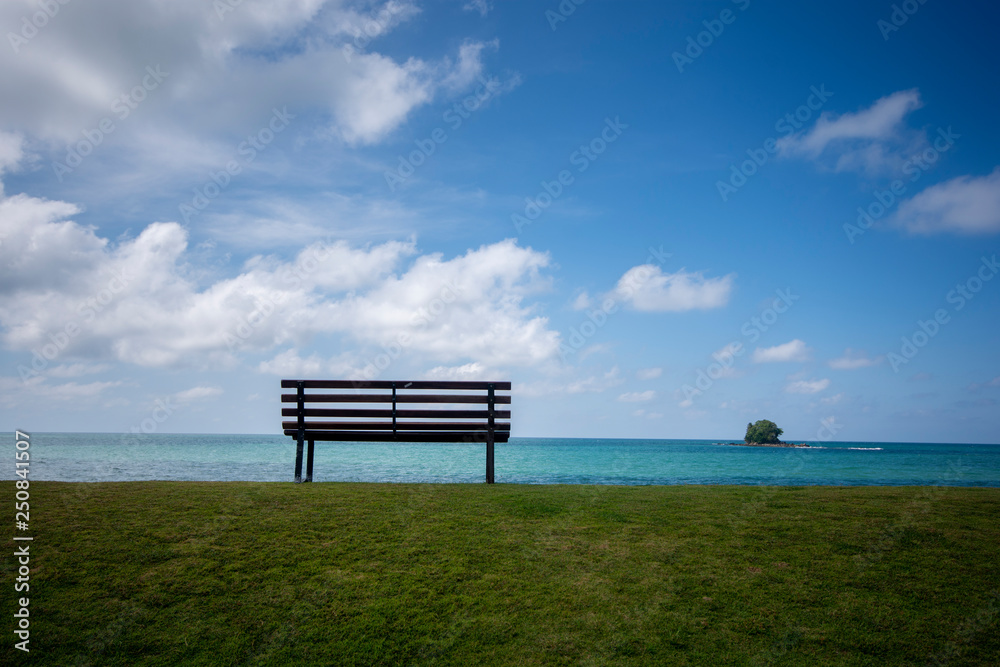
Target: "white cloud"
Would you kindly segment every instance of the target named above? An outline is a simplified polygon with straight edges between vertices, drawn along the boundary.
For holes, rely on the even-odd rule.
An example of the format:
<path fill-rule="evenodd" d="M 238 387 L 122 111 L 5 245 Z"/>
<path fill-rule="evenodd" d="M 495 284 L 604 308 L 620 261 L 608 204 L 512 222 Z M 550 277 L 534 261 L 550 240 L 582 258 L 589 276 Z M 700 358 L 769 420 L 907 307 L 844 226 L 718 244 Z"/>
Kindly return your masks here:
<path fill-rule="evenodd" d="M 622 384 L 624 380 L 621 376 L 618 365 L 603 374 L 592 375 L 572 380 L 539 380 L 524 382 L 514 381 L 513 390 L 514 395 L 529 397 L 552 396 L 564 394 L 601 393 L 612 387 Z M 579 369 L 565 368 L 563 370 L 575 375 Z"/>
<path fill-rule="evenodd" d="M 949 232 L 968 235 L 1000 233 L 1000 166 L 989 175 L 980 177 L 962 176 L 927 188 L 913 197 L 901 203 L 893 218 L 893 223 L 912 233 L 926 235 Z"/>
<path fill-rule="evenodd" d="M 914 90 L 900 91 L 879 99 L 870 108 L 854 113 L 846 113 L 836 118 L 828 112 L 823 113 L 810 131 L 782 139 L 779 144 L 785 153 L 802 153 L 816 158 L 832 143 L 840 141 L 857 139 L 882 140 L 890 138 L 898 129 L 907 113 L 922 106 L 918 91 Z"/>
<path fill-rule="evenodd" d="M 601 376 L 591 376 L 584 379 L 569 383 L 565 388 L 565 392 L 569 394 L 588 393 L 600 393 L 611 387 L 621 384 L 624 380 L 621 378 L 618 366 L 615 366 Z"/>
<path fill-rule="evenodd" d="M 820 379 L 822 380 L 803 381 L 796 381 L 789 383 L 786 387 L 786 392 L 797 394 L 814 394 L 822 391 L 829 387 L 830 383 L 830 379 Z"/>
<path fill-rule="evenodd" d="M 767 348 L 756 348 L 752 356 L 753 362 L 758 363 L 785 362 L 799 362 L 808 360 L 810 355 L 810 350 L 802 340 L 795 339 L 790 342 Z"/>
<path fill-rule="evenodd" d="M 276 375 L 285 378 L 312 378 L 326 375 L 324 369 L 326 365 L 320 357 L 315 354 L 306 359 L 301 358 L 296 349 L 290 349 L 280 353 L 272 359 L 259 363 L 258 370 L 262 373 Z"/>
<path fill-rule="evenodd" d="M 109 389 L 121 385 L 120 381 L 95 382 L 83 384 L 72 382 L 60 384 L 49 384 L 46 378 L 40 376 L 23 379 L 12 377 L 0 377 L 0 404 L 6 407 L 35 406 L 55 401 L 72 402 L 80 406 L 90 405 L 99 398 Z"/>
<path fill-rule="evenodd" d="M 922 106 L 918 90 L 912 89 L 897 92 L 879 99 L 870 108 L 837 116 L 824 111 L 811 130 L 782 138 L 777 142 L 782 155 L 818 159 L 825 154 L 836 155 L 835 171 L 856 169 L 876 173 L 901 166 L 905 154 L 924 144 L 924 134 L 906 129 L 904 118 L 912 111 Z"/>
<path fill-rule="evenodd" d="M 344 3 L 329 3 L 331 10 L 324 17 L 324 22 L 331 34 L 340 34 L 353 37 L 350 43 L 354 48 L 363 50 L 375 39 L 389 32 L 398 25 L 420 13 L 420 8 L 411 2 L 402 0 L 390 0 L 378 7 L 374 6 L 370 10 L 363 14 Z"/>
<path fill-rule="evenodd" d="M 742 344 L 737 342 L 731 342 L 713 353 L 712 358 L 721 365 L 722 371 L 721 377 L 726 377 L 735 376 L 737 373 L 734 365 L 736 357 L 740 356 L 744 351 Z"/>
<path fill-rule="evenodd" d="M 583 310 L 590 307 L 592 304 L 592 300 L 586 291 L 584 291 L 577 295 L 573 301 L 572 306 L 573 310 Z"/>
<path fill-rule="evenodd" d="M 829 361 L 828 364 L 831 368 L 838 370 L 852 370 L 878 365 L 883 359 L 883 357 L 870 358 L 862 351 L 857 351 L 847 348 L 842 357 Z"/>
<path fill-rule="evenodd" d="M 463 7 L 464 10 L 469 11 L 478 11 L 482 17 L 486 17 L 493 7 L 491 0 L 469 0 Z"/>
<path fill-rule="evenodd" d="M 24 139 L 21 135 L 8 132 L 0 131 L 0 179 L 8 171 L 13 171 L 17 169 L 25 156 L 24 147 Z M 0 181 L 0 195 L 3 194 L 3 185 Z"/>
<path fill-rule="evenodd" d="M 582 349 L 579 354 L 579 361 L 582 362 L 591 356 L 598 354 L 610 354 L 614 347 L 611 343 L 604 342 L 602 343 L 595 343 L 587 346 Z"/>
<path fill-rule="evenodd" d="M 482 53 L 484 49 L 497 50 L 499 46 L 499 40 L 495 39 L 489 42 L 465 41 L 459 48 L 458 61 L 452 68 L 450 60 L 446 60 L 447 75 L 442 79 L 442 85 L 454 91 L 462 90 L 480 78 L 483 72 Z"/>
<path fill-rule="evenodd" d="M 92 364 L 77 363 L 73 364 L 62 364 L 46 369 L 46 376 L 54 378 L 71 378 L 91 374 L 101 373 L 111 368 L 111 366 L 106 364 Z"/>
<path fill-rule="evenodd" d="M 58 145 L 78 141 L 83 131 L 93 131 L 103 117 L 115 121 L 114 145 L 140 159 L 150 152 L 151 143 L 166 149 L 154 152 L 157 166 L 183 162 L 190 146 L 209 146 L 222 133 L 235 137 L 259 127 L 274 107 L 287 107 L 292 114 L 326 118 L 332 134 L 351 144 L 377 143 L 402 124 L 415 109 L 430 102 L 441 91 L 452 93 L 472 83 L 482 70 L 482 51 L 496 43 L 465 40 L 454 54 L 436 57 L 388 56 L 374 51 L 376 40 L 420 11 L 412 1 L 362 3 L 343 0 L 245 0 L 237 6 L 200 0 L 136 0 L 123 4 L 117 0 L 88 0 L 86 12 L 66 6 L 25 46 L 0 50 L 0 125 Z M 148 67 L 161 67 L 167 76 L 124 118 L 113 101 L 142 84 Z M 0 2 L 0 25 L 19 26 L 22 17 L 38 10 L 36 2 Z M 219 5 L 231 10 L 217 16 Z"/>
<path fill-rule="evenodd" d="M 52 386 L 41 384 L 37 386 L 37 394 L 49 400 L 64 400 L 68 401 L 80 399 L 95 398 L 102 394 L 106 389 L 123 384 L 117 381 L 109 381 L 107 382 L 94 382 L 80 385 L 74 382 Z"/>
<path fill-rule="evenodd" d="M 257 370 L 262 373 L 274 375 L 284 378 L 344 378 L 351 379 L 363 377 L 363 369 L 351 353 L 344 353 L 337 357 L 330 359 L 324 359 L 315 353 L 306 358 L 302 358 L 296 349 L 292 348 L 280 353 L 270 360 L 262 362 L 258 365 Z"/>
<path fill-rule="evenodd" d="M 358 339 L 388 345 L 405 336 L 411 349 L 418 350 L 432 358 L 447 362 L 471 358 L 489 366 L 530 365 L 551 358 L 558 349 L 558 333 L 547 330 L 547 319 L 534 314 L 534 308 L 523 305 L 524 298 L 545 285 L 538 272 L 549 264 L 548 255 L 519 247 L 512 239 L 469 251 L 463 256 L 444 262 L 439 255 L 419 256 L 405 274 L 389 277 L 367 293 L 333 303 L 322 317 L 326 327 L 345 330 Z"/>
<path fill-rule="evenodd" d="M 203 224 L 206 235 L 235 249 L 268 249 L 300 247 L 326 236 L 340 234 L 357 238 L 389 238 L 408 235 L 420 222 L 418 215 L 398 202 L 356 194 L 351 196 L 327 191 L 308 201 L 291 198 L 282 194 L 269 192 L 266 196 L 250 202 L 231 212 L 208 213 Z"/>
<path fill-rule="evenodd" d="M 494 377 L 489 377 L 493 372 L 485 366 L 477 362 L 473 362 L 459 366 L 440 366 L 430 369 L 425 375 L 427 380 L 444 380 L 451 381 L 474 380 L 484 380 L 497 379 Z"/>
<path fill-rule="evenodd" d="M 264 351 L 301 345 L 317 334 L 344 335 L 354 348 L 400 344 L 427 361 L 529 366 L 554 357 L 560 337 L 525 299 L 548 285 L 541 272 L 549 263 L 548 255 L 524 248 L 509 240 L 481 247 L 447 260 L 436 254 L 403 261 L 417 252 L 413 241 L 354 248 L 341 241 L 321 241 L 308 246 L 289 262 L 261 255 L 248 260 L 238 275 L 201 285 L 191 267 L 187 232 L 176 223 L 152 223 L 135 237 L 113 243 L 67 218 L 78 211 L 73 205 L 21 196 L 0 199 L 0 234 L 7 235 L 0 247 L 0 321 L 2 341 L 12 350 L 29 350 L 55 344 L 50 336 L 65 340 L 58 349 L 58 361 L 120 361 L 153 367 L 232 365 L 241 351 Z"/>
<path fill-rule="evenodd" d="M 653 390 L 647 390 L 642 392 L 629 392 L 619 395 L 617 400 L 623 402 L 644 402 L 653 400 L 657 393 Z"/>
<path fill-rule="evenodd" d="M 837 404 L 843 401 L 847 396 L 843 393 L 839 393 L 831 397 L 828 397 L 819 399 L 820 404 L 829 405 Z"/>
<path fill-rule="evenodd" d="M 636 373 L 637 379 L 646 380 L 654 379 L 660 377 L 663 369 L 659 367 L 653 367 L 651 368 L 639 369 Z"/>
<path fill-rule="evenodd" d="M 402 65 L 375 53 L 357 57 L 358 74 L 342 82 L 343 92 L 333 100 L 334 113 L 339 121 L 339 133 L 348 144 L 370 144 L 378 141 L 403 122 L 411 110 L 432 100 L 435 85 L 432 70 L 425 62 L 411 59 Z M 318 59 L 315 65 L 321 67 L 325 64 Z"/>
<path fill-rule="evenodd" d="M 614 292 L 616 296 L 640 311 L 672 311 L 676 312 L 697 309 L 710 309 L 724 306 L 728 301 L 732 287 L 734 273 L 723 277 L 706 279 L 700 272 L 688 273 L 683 269 L 673 274 L 664 274 L 657 265 L 648 264 L 634 267 L 628 270 L 618 282 Z"/>

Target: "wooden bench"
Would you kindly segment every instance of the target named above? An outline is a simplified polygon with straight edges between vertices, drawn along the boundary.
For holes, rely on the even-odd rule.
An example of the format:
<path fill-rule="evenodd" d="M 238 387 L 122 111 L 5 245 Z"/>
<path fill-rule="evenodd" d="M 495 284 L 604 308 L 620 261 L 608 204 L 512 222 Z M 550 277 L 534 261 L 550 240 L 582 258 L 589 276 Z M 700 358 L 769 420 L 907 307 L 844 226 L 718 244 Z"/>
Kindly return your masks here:
<path fill-rule="evenodd" d="M 497 391 L 511 391 L 511 382 L 459 381 L 396 381 L 304 380 L 285 379 L 280 382 L 283 389 L 293 389 L 296 393 L 282 393 L 282 404 L 293 403 L 295 407 L 282 407 L 282 417 L 295 419 L 281 422 L 285 435 L 296 438 L 295 482 L 302 482 L 302 464 L 304 443 L 308 442 L 305 482 L 312 482 L 314 447 L 315 441 L 388 442 L 480 442 L 486 444 L 486 483 L 494 483 L 494 442 L 508 443 L 510 431 L 510 409 L 496 410 L 495 405 L 510 405 L 511 396 Z M 308 394 L 305 390 L 334 390 Z M 351 404 L 341 408 L 336 404 Z"/>

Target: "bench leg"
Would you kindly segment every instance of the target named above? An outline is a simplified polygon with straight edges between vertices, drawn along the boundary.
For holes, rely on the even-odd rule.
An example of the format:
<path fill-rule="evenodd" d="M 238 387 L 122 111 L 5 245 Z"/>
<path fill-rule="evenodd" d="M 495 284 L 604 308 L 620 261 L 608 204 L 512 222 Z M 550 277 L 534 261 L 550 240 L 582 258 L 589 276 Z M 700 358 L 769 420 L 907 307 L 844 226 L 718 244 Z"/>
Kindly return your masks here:
<path fill-rule="evenodd" d="M 313 472 L 314 448 L 314 441 L 309 439 L 308 444 L 306 470 L 306 482 L 312 482 Z"/>
<path fill-rule="evenodd" d="M 494 483 L 494 439 L 492 433 L 490 433 L 487 440 L 486 474 L 486 481 L 489 485 Z"/>
<path fill-rule="evenodd" d="M 300 436 L 297 440 L 295 468 L 295 483 L 302 483 L 302 470 L 303 448 L 303 440 Z"/>

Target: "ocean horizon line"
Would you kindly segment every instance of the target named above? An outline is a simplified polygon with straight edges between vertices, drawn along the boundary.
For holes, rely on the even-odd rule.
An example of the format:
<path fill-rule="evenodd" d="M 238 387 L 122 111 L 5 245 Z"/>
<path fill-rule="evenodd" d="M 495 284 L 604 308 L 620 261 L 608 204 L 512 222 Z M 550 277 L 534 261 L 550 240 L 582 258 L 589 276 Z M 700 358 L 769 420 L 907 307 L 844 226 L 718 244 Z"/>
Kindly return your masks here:
<path fill-rule="evenodd" d="M 130 431 L 35 431 L 28 429 L 17 429 L 23 432 L 40 435 L 124 435 L 142 437 L 173 436 L 221 436 L 226 435 L 244 437 L 282 437 L 294 442 L 292 438 L 279 432 L 271 433 L 219 431 L 209 431 L 134 433 Z M 561 436 L 517 435 L 511 434 L 511 440 L 590 440 L 703 442 L 715 444 L 726 444 L 741 441 L 737 438 L 630 437 L 618 436 Z M 874 440 L 870 439 L 850 440 L 823 440 L 790 438 L 786 440 L 789 444 L 800 443 L 857 443 L 936 445 L 958 446 L 962 445 L 981 446 L 1000 446 L 1000 442 L 921 441 L 915 440 Z M 392 440 L 385 443 L 360 441 L 352 444 L 393 444 Z M 408 442 L 403 439 L 396 442 Z M 497 443 L 501 446 L 509 443 Z M 13 433 L 13 428 L 7 431 Z"/>

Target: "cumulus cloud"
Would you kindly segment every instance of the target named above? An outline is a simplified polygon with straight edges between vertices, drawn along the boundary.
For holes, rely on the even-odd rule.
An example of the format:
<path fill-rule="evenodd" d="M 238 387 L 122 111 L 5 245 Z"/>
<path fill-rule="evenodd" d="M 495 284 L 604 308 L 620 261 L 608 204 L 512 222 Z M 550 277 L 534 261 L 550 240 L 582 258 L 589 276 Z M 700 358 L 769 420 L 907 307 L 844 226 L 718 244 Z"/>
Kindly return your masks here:
<path fill-rule="evenodd" d="M 961 176 L 927 188 L 913 197 L 901 203 L 893 218 L 894 224 L 914 234 L 953 233 L 967 235 L 990 234 L 1000 232 L 1000 166 L 990 174 L 982 177 Z"/>
<path fill-rule="evenodd" d="M 271 359 L 260 363 L 257 368 L 258 372 L 279 376 L 283 378 L 327 378 L 331 377 L 354 378 L 359 378 L 363 376 L 363 369 L 358 357 L 350 352 L 346 352 L 334 358 L 325 359 L 315 353 L 306 358 L 302 358 L 297 349 L 293 348 L 281 352 Z"/>
<path fill-rule="evenodd" d="M 419 12 L 414 2 L 397 1 L 366 3 L 343 0 L 246 0 L 234 7 L 197 0 L 137 0 L 123 4 L 117 0 L 90 0 L 85 6 L 66 5 L 28 42 L 0 50 L 0 95 L 5 101 L 0 113 L 0 124 L 63 145 L 80 140 L 82 131 L 92 131 L 103 117 L 115 121 L 114 143 L 134 146 L 139 156 L 150 141 L 163 148 L 188 146 L 221 132 L 254 130 L 274 107 L 329 118 L 330 132 L 351 144 L 376 143 L 406 120 L 414 109 L 431 101 L 439 91 L 453 92 L 471 83 L 482 71 L 482 51 L 497 44 L 466 40 L 455 53 L 434 58 L 385 55 L 376 51 L 377 39 Z M 114 102 L 142 85 L 148 67 L 161 68 L 166 77 L 125 115 Z M 0 2 L 0 25 L 20 26 L 22 17 L 38 12 L 38 4 L 27 0 Z M 132 142 L 121 142 L 120 134 L 129 133 Z"/>
<path fill-rule="evenodd" d="M 380 6 L 372 5 L 367 8 L 359 3 L 355 6 L 342 2 L 326 2 L 327 11 L 322 17 L 330 34 L 341 34 L 352 38 L 350 44 L 353 48 L 363 50 L 373 41 L 389 32 L 401 23 L 420 13 L 420 8 L 412 2 L 405 0 L 389 0 Z"/>
<path fill-rule="evenodd" d="M 827 364 L 832 368 L 838 370 L 854 370 L 874 366 L 882 362 L 883 357 L 870 358 L 864 351 L 857 351 L 847 348 L 842 357 L 831 360 Z"/>
<path fill-rule="evenodd" d="M 294 348 L 282 352 L 271 359 L 260 363 L 258 367 L 259 372 L 290 378 L 312 378 L 328 375 L 325 371 L 327 364 L 318 355 L 314 354 L 304 360 Z"/>
<path fill-rule="evenodd" d="M 265 255 L 250 258 L 237 275 L 201 285 L 189 263 L 187 231 L 175 223 L 151 223 L 136 236 L 113 243 L 68 218 L 78 211 L 73 205 L 21 196 L 0 199 L 0 233 L 6 236 L 0 248 L 0 335 L 8 349 L 41 352 L 51 361 L 119 361 L 154 367 L 232 365 L 242 352 L 297 348 L 318 334 L 339 335 L 357 348 L 398 344 L 430 361 L 528 366 L 555 356 L 560 337 L 525 299 L 547 285 L 542 272 L 549 263 L 548 255 L 518 246 L 513 239 L 487 245 L 448 260 L 438 254 L 417 256 L 415 241 L 393 241 L 357 248 L 337 239 L 315 242 L 287 261 Z M 293 351 L 261 370 L 294 367 Z"/>
<path fill-rule="evenodd" d="M 5 172 L 16 170 L 25 156 L 24 147 L 24 139 L 21 135 L 9 132 L 0 131 L 0 178 L 2 178 Z M 0 181 L 0 196 L 3 192 L 3 185 Z"/>
<path fill-rule="evenodd" d="M 918 90 L 912 89 L 897 92 L 879 99 L 870 108 L 837 116 L 825 111 L 810 130 L 784 137 L 777 143 L 783 156 L 818 159 L 828 156 L 835 156 L 834 170 L 838 171 L 857 170 L 878 173 L 901 166 L 907 153 L 922 145 L 925 139 L 922 133 L 907 129 L 904 120 L 910 112 L 922 106 Z"/>
<path fill-rule="evenodd" d="M 659 367 L 650 367 L 652 368 L 639 369 L 636 373 L 637 379 L 644 380 L 654 379 L 660 377 L 663 369 Z"/>
<path fill-rule="evenodd" d="M 830 383 L 830 379 L 822 379 L 818 380 L 805 381 L 805 380 L 791 382 L 786 387 L 786 392 L 796 394 L 814 394 L 822 391 L 829 387 Z"/>
<path fill-rule="evenodd" d="M 752 360 L 756 363 L 789 362 L 797 362 L 809 360 L 810 355 L 810 350 L 802 340 L 796 339 L 790 342 L 767 348 L 756 348 L 752 356 Z"/>
<path fill-rule="evenodd" d="M 726 306 L 731 292 L 734 274 L 716 278 L 705 278 L 701 272 L 689 273 L 682 269 L 674 273 L 663 273 L 657 265 L 648 264 L 634 267 L 628 270 L 618 282 L 614 292 L 615 296 L 640 311 L 662 312 L 667 311 L 678 312 L 699 309 L 710 309 Z"/>

